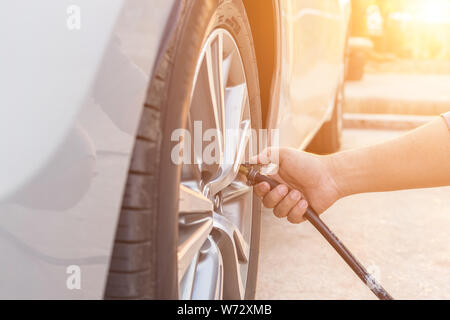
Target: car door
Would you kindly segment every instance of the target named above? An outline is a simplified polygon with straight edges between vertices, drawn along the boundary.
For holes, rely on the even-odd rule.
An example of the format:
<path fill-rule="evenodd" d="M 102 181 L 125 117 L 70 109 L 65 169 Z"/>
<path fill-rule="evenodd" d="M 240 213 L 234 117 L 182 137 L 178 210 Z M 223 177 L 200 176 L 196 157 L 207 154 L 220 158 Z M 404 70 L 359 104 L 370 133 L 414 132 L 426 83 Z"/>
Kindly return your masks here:
<path fill-rule="evenodd" d="M 278 128 L 280 128 L 280 145 L 304 149 L 325 120 L 329 119 L 334 103 L 335 92 L 343 69 L 343 57 L 346 38 L 347 22 L 348 15 L 346 9 L 349 4 L 349 0 L 280 0 L 281 24 L 281 71 L 280 98 L 278 118 Z"/>

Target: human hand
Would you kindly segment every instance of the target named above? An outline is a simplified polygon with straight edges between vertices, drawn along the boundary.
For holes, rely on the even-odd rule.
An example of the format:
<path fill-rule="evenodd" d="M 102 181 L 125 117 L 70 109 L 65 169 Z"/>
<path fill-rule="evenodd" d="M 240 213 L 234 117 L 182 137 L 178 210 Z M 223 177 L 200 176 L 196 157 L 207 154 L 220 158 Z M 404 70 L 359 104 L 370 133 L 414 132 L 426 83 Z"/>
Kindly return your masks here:
<path fill-rule="evenodd" d="M 287 217 L 287 220 L 292 223 L 300 223 L 304 221 L 303 216 L 309 204 L 318 214 L 322 213 L 336 201 L 341 198 L 333 176 L 331 166 L 326 156 L 319 156 L 289 148 L 269 148 L 258 156 L 258 163 L 264 164 L 273 163 L 278 164 L 278 173 L 270 176 L 282 184 L 270 191 L 270 186 L 266 181 L 255 186 L 255 193 L 262 198 L 264 206 L 268 208 L 273 208 L 275 216 L 282 218 Z"/>

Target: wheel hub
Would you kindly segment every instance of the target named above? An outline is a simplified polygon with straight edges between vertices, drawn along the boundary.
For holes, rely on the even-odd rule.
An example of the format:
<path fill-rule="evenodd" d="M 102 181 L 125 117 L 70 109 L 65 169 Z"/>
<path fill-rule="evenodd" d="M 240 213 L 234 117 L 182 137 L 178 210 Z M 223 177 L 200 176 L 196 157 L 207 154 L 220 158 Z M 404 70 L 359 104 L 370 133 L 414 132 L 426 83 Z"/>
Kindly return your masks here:
<path fill-rule="evenodd" d="M 242 61 L 238 48 L 230 33 L 224 29 L 215 29 L 206 40 L 197 64 L 187 123 L 187 132 L 193 132 L 200 122 L 206 137 L 209 129 L 218 133 L 205 142 L 192 141 L 185 148 L 191 147 L 194 161 L 189 164 L 183 163 L 180 190 L 178 261 L 179 295 L 181 299 L 244 299 L 249 260 L 252 218 L 253 189 L 241 181 L 237 177 L 240 164 L 248 150 L 248 134 L 251 128 L 250 109 L 246 79 Z M 216 151 L 216 162 L 205 161 L 205 152 L 212 144 Z"/>

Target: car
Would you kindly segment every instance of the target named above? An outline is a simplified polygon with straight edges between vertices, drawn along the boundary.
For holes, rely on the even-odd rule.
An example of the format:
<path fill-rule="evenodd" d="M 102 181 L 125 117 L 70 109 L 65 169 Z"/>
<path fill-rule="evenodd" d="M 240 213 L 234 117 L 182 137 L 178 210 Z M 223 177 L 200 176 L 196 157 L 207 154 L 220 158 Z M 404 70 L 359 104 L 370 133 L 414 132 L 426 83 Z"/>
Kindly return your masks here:
<path fill-rule="evenodd" d="M 280 145 L 325 153 L 338 151 L 340 141 L 346 46 L 350 8 L 348 0 L 69 0 L 15 0 L 2 5 L 4 14 L 0 22 L 2 32 L 0 141 L 3 152 L 0 168 L 0 264 L 1 278 L 0 299 L 251 299 L 255 297 L 258 263 L 261 211 L 261 204 L 236 171 L 244 158 L 239 156 L 249 145 L 243 134 L 234 139 L 221 137 L 214 140 L 219 149 L 216 156 L 233 160 L 208 163 L 201 156 L 189 164 L 173 161 L 173 151 L 200 122 L 206 128 L 222 131 L 231 128 L 276 130 Z"/>

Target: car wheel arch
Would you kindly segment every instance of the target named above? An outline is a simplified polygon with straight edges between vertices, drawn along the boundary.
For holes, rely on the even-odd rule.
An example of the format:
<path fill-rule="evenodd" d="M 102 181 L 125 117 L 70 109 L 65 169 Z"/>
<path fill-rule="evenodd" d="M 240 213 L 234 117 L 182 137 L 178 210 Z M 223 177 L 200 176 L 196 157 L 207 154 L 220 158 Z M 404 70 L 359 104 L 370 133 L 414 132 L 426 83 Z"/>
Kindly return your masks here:
<path fill-rule="evenodd" d="M 256 55 L 259 78 L 260 92 L 262 112 L 262 122 L 264 128 L 270 128 L 273 123 L 274 112 L 278 109 L 279 73 L 280 67 L 281 47 L 279 42 L 281 29 L 279 6 L 278 0 L 267 1 L 251 0 L 243 0 L 246 11 L 249 21 L 252 33 L 254 48 Z"/>

